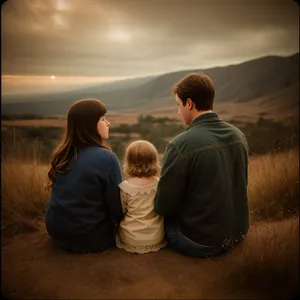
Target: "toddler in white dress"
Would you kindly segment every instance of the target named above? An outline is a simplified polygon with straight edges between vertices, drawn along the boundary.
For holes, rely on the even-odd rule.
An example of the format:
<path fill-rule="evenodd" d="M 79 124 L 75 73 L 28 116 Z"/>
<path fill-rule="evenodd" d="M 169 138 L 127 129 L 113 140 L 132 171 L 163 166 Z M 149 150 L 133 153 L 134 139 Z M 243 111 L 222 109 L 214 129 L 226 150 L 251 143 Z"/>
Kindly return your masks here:
<path fill-rule="evenodd" d="M 158 153 L 154 145 L 146 141 L 141 140 L 133 142 L 127 147 L 124 160 L 123 169 L 126 180 L 119 184 L 124 217 L 120 223 L 116 237 L 116 243 L 117 247 L 125 249 L 127 251 L 135 253 L 143 253 L 154 252 L 166 246 L 164 230 L 164 224 L 163 217 L 159 216 L 154 210 L 154 199 L 156 194 L 159 178 L 157 177 L 160 170 Z"/>

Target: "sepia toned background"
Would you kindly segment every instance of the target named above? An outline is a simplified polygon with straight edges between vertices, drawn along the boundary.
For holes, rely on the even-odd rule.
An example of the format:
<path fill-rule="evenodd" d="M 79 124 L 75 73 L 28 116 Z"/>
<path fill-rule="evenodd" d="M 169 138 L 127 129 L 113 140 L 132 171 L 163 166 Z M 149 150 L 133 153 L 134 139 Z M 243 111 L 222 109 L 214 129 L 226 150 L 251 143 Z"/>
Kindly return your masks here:
<path fill-rule="evenodd" d="M 8 0 L 1 6 L 1 117 L 2 173 L 1 232 L 4 239 L 3 293 L 10 297 L 47 298 L 166 298 L 237 299 L 259 297 L 288 299 L 299 291 L 299 257 L 299 130 L 299 5 L 293 0 L 265 0 L 257 1 L 235 0 Z M 251 229 L 246 245 L 230 258 L 213 261 L 192 261 L 164 250 L 151 257 L 140 257 L 135 260 L 119 252 L 108 253 L 104 261 L 94 257 L 76 258 L 55 252 L 48 244 L 43 219 L 49 192 L 46 188 L 48 171 L 51 154 L 62 138 L 66 124 L 66 115 L 71 104 L 79 99 L 96 98 L 103 101 L 108 108 L 107 117 L 111 124 L 109 143 L 122 163 L 125 148 L 129 142 L 138 139 L 145 139 L 157 146 L 162 163 L 164 150 L 169 140 L 186 129 L 178 115 L 175 100 L 170 90 L 173 84 L 190 72 L 199 72 L 209 75 L 215 84 L 216 94 L 214 109 L 220 117 L 241 129 L 248 140 L 250 149 L 249 170 L 249 204 L 251 216 Z M 112 287 L 111 282 L 115 282 L 118 288 Z"/>

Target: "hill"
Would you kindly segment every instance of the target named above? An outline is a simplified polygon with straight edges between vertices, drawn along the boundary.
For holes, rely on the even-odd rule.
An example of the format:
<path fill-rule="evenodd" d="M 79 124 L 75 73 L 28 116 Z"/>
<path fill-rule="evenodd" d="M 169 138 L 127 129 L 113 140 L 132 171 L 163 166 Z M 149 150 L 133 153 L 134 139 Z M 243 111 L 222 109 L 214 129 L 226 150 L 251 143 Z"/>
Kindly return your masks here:
<path fill-rule="evenodd" d="M 242 103 L 245 108 L 249 105 L 254 106 L 249 103 L 255 100 L 258 108 L 264 103 L 268 103 L 268 110 L 272 106 L 272 102 L 276 103 L 281 102 L 285 110 L 287 106 L 289 111 L 294 113 L 299 105 L 298 99 L 299 95 L 299 53 L 286 57 L 270 56 L 252 60 L 239 64 L 201 70 L 201 69 L 188 70 L 169 73 L 154 77 L 132 79 L 103 86 L 94 87 L 57 94 L 36 96 L 29 99 L 29 96 L 23 99 L 2 97 L 2 114 L 25 114 L 30 113 L 44 116 L 55 115 L 65 115 L 71 103 L 79 99 L 91 97 L 100 99 L 104 101 L 111 112 L 126 113 L 133 113 L 145 111 L 161 109 L 167 107 L 166 111 L 175 111 L 173 104 L 173 99 L 170 93 L 171 86 L 181 78 L 191 72 L 200 72 L 206 74 L 211 77 L 214 82 L 216 89 L 216 106 L 219 106 L 221 111 L 224 104 L 233 103 L 235 104 Z"/>

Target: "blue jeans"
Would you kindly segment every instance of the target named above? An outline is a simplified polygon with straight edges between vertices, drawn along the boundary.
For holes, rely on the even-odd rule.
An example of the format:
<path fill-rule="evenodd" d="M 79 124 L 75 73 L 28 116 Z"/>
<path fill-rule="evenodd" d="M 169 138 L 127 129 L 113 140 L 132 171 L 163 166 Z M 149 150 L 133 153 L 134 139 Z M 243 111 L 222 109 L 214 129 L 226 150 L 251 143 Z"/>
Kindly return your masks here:
<path fill-rule="evenodd" d="M 170 248 L 172 248 L 189 256 L 196 257 L 201 257 L 205 258 L 217 255 L 225 252 L 224 248 L 220 246 L 216 247 L 201 245 L 191 240 L 182 234 L 174 225 L 173 221 L 165 221 L 165 232 L 167 241 Z"/>
<path fill-rule="evenodd" d="M 68 252 L 79 253 L 77 254 L 92 253 L 97 253 L 102 252 L 111 248 L 114 248 L 115 246 L 115 241 L 113 238 L 109 238 L 101 242 L 101 244 L 99 245 L 88 247 L 81 247 L 75 246 L 65 245 L 65 243 L 58 242 L 58 241 L 52 238 L 51 238 L 53 246 L 64 250 Z"/>
<path fill-rule="evenodd" d="M 72 234 L 68 234 L 60 232 L 59 229 L 50 222 L 46 222 L 46 227 L 49 235 L 51 239 L 52 243 L 56 248 L 60 248 L 66 251 L 77 253 L 96 253 L 104 251 L 110 248 L 115 247 L 115 239 L 114 226 L 112 223 L 112 227 L 102 232 L 98 231 L 94 231 L 84 235 Z"/>

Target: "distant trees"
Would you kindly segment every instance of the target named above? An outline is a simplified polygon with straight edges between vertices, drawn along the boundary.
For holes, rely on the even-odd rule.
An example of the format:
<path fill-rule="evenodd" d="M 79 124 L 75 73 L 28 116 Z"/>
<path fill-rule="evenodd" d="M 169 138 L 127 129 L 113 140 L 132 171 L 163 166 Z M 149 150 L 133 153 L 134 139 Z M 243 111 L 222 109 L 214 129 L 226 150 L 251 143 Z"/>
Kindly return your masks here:
<path fill-rule="evenodd" d="M 151 115 L 140 115 L 138 119 L 138 122 L 141 123 L 165 123 L 172 122 L 170 123 L 178 122 L 178 120 L 171 118 L 166 117 L 156 118 Z"/>
<path fill-rule="evenodd" d="M 128 144 L 132 141 L 138 139 L 144 139 L 153 143 L 157 148 L 159 153 L 163 153 L 168 142 L 175 136 L 185 130 L 185 127 L 175 119 L 165 118 L 156 118 L 150 115 L 140 115 L 137 124 L 122 124 L 114 128 L 113 133 L 121 133 L 124 135 L 118 136 L 111 136 L 108 141 L 112 149 L 121 160 L 123 159 L 125 150 Z M 261 116 L 256 123 L 244 123 L 232 120 L 230 123 L 232 123 L 243 131 L 248 141 L 251 154 L 261 154 L 285 150 L 295 147 L 299 147 L 299 122 L 288 125 L 278 122 L 274 122 Z M 49 162 L 51 153 L 58 144 L 64 132 L 64 128 L 48 127 L 18 127 L 2 126 L 2 144 L 6 145 L 4 149 L 7 149 L 7 145 L 11 146 L 22 142 L 21 148 L 25 150 L 27 144 L 30 146 L 35 140 L 41 142 L 43 146 L 43 157 L 45 162 Z M 138 132 L 138 136 L 133 134 Z"/>
<path fill-rule="evenodd" d="M 118 156 L 121 159 L 123 159 L 124 151 L 126 147 L 129 142 L 135 140 L 135 138 L 131 138 L 130 133 L 138 133 L 141 137 L 143 139 L 147 140 L 155 145 L 159 152 L 163 153 L 167 144 L 167 140 L 170 139 L 181 132 L 186 128 L 182 124 L 177 124 L 178 120 L 165 117 L 161 118 L 157 118 L 151 115 L 140 115 L 138 118 L 138 123 L 129 125 L 130 124 L 121 124 L 117 127 L 114 128 L 114 132 L 119 133 L 128 133 L 128 137 L 112 138 L 108 140 L 113 150 Z"/>
<path fill-rule="evenodd" d="M 274 122 L 271 120 L 260 117 L 256 123 L 240 124 L 235 126 L 240 128 L 244 133 L 248 140 L 250 151 L 251 153 L 262 154 L 270 152 L 276 152 L 289 149 L 295 147 L 299 147 L 299 122 L 289 125 L 285 125 L 280 122 Z"/>
<path fill-rule="evenodd" d="M 42 149 L 41 153 L 42 157 L 41 156 L 42 161 L 48 163 L 52 152 L 56 147 L 61 139 L 63 134 L 63 128 L 55 127 L 34 127 L 16 126 L 14 127 L 10 126 L 2 127 L 1 141 L 2 149 L 2 155 L 15 153 L 18 156 L 27 156 L 29 151 L 33 150 L 32 145 L 35 144 L 40 144 Z"/>

